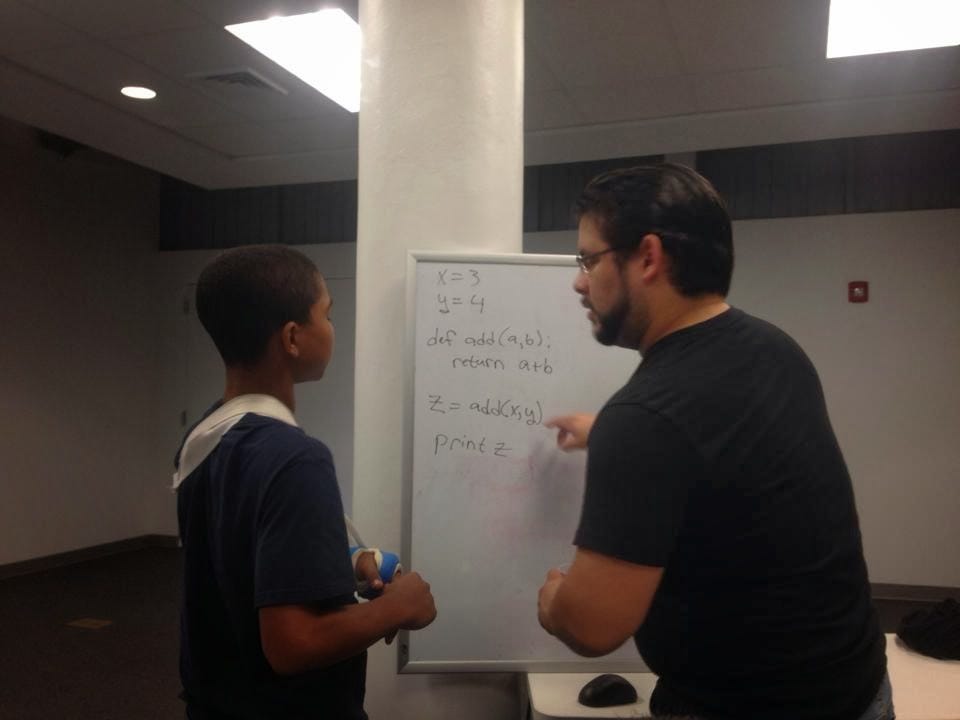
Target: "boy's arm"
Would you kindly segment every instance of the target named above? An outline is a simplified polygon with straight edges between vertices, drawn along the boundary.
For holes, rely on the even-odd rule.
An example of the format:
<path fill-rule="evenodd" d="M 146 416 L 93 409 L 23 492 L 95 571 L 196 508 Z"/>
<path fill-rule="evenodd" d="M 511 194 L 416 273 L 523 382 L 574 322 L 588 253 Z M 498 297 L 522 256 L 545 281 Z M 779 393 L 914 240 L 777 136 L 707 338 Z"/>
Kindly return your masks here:
<path fill-rule="evenodd" d="M 382 638 L 393 634 L 400 629 L 420 629 L 434 620 L 436 611 L 429 585 L 416 573 L 402 574 L 384 587 L 382 595 L 366 603 L 347 605 L 330 610 L 321 610 L 305 605 L 278 605 L 259 608 L 260 639 L 264 654 L 274 672 L 283 675 L 296 674 L 329 666 L 359 654 Z"/>

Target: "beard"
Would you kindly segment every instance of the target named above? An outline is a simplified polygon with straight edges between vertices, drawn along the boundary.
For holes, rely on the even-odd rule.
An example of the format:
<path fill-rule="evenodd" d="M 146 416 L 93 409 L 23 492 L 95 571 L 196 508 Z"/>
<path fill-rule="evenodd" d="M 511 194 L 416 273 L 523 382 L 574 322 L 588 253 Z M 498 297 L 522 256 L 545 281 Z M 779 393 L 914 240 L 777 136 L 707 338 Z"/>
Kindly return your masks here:
<path fill-rule="evenodd" d="M 601 314 L 594 308 L 593 312 L 596 318 L 594 328 L 594 337 L 600 343 L 606 346 L 616 345 L 619 338 L 630 307 L 625 297 L 619 303 L 608 312 Z"/>
<path fill-rule="evenodd" d="M 595 308 L 591 308 L 596 318 L 593 333 L 596 340 L 606 346 L 616 345 L 621 347 L 634 349 L 638 347 L 642 338 L 649 326 L 649 318 L 645 307 L 638 306 L 632 307 L 629 298 L 624 295 L 615 306 L 605 313 L 601 314 Z"/>

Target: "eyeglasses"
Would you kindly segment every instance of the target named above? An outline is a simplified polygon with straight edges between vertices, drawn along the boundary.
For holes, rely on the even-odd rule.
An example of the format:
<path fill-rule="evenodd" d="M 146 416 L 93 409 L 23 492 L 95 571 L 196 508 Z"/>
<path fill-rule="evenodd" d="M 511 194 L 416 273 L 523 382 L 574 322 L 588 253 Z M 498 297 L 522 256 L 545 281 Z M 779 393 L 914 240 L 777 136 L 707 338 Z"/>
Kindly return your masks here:
<path fill-rule="evenodd" d="M 600 257 L 605 254 L 620 249 L 616 247 L 610 247 L 610 248 L 592 253 L 585 253 L 581 250 L 576 255 L 576 261 L 579 268 L 584 274 L 589 274 L 599 261 Z"/>

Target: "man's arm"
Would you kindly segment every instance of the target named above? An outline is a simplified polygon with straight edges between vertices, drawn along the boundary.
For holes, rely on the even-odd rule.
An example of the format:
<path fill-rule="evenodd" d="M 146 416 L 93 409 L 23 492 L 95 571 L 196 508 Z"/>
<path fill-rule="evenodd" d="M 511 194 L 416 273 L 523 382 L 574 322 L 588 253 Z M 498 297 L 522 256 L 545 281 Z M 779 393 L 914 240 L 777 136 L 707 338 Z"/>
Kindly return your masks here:
<path fill-rule="evenodd" d="M 583 549 L 578 549 L 569 572 L 565 575 L 556 570 L 550 571 L 539 595 L 539 618 L 542 626 L 578 654 L 590 657 L 608 654 L 616 649 L 640 628 L 644 621 L 663 574 L 663 567 L 639 565 Z"/>
<path fill-rule="evenodd" d="M 384 586 L 382 595 L 368 602 L 321 611 L 306 605 L 278 605 L 259 608 L 260 638 L 265 657 L 275 672 L 282 675 L 296 674 L 329 666 L 359 654 L 382 638 L 390 637 L 400 629 L 419 629 L 431 623 L 437 614 L 429 585 L 416 572 L 397 577 L 392 583 Z"/>

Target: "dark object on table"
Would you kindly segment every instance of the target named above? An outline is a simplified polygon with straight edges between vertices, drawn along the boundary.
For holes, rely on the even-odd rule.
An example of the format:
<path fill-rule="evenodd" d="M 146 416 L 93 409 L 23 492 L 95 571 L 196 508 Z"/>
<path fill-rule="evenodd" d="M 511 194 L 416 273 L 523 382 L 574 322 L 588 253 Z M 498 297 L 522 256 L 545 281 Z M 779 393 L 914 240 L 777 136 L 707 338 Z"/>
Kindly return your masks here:
<path fill-rule="evenodd" d="M 949 598 L 928 609 L 914 611 L 903 618 L 897 632 L 898 637 L 910 648 L 920 653 L 937 659 L 960 660 L 960 603 L 955 599 Z"/>
<path fill-rule="evenodd" d="M 589 707 L 604 707 L 629 704 L 636 702 L 638 697 L 635 689 L 629 681 L 619 675 L 613 674 L 603 674 L 594 678 L 584 685 L 579 694 L 578 701 L 582 704 Z"/>

